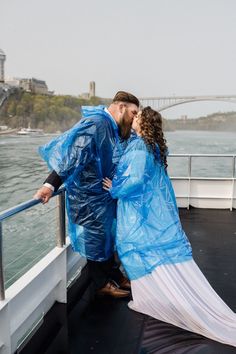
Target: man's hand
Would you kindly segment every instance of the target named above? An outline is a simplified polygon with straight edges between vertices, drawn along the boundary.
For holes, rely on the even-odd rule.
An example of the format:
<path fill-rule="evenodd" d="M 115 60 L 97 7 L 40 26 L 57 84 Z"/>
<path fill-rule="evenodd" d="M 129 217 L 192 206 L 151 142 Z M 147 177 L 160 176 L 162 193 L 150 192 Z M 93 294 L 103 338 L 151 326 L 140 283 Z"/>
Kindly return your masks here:
<path fill-rule="evenodd" d="M 112 181 L 108 178 L 107 177 L 103 179 L 103 189 L 107 190 L 108 192 L 109 190 L 112 186 Z"/>
<path fill-rule="evenodd" d="M 48 202 L 51 197 L 53 193 L 53 191 L 49 188 L 45 186 L 44 186 L 40 188 L 36 193 L 33 198 L 36 199 L 41 199 L 42 203 L 44 204 Z"/>

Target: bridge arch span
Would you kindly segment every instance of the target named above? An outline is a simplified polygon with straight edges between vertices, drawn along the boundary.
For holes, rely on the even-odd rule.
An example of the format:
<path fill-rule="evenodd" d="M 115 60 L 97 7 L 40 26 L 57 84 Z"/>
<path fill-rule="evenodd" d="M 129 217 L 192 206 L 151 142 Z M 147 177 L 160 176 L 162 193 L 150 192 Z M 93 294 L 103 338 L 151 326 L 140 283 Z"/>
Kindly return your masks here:
<path fill-rule="evenodd" d="M 187 97 L 182 96 L 174 97 L 176 96 L 168 97 L 152 97 L 140 98 L 140 101 L 143 106 L 147 106 L 149 105 L 156 109 L 160 112 L 173 107 L 176 106 L 184 104 L 202 101 L 216 101 L 221 102 L 236 103 L 236 95 L 229 95 L 225 96 L 220 96 L 185 96 Z"/>

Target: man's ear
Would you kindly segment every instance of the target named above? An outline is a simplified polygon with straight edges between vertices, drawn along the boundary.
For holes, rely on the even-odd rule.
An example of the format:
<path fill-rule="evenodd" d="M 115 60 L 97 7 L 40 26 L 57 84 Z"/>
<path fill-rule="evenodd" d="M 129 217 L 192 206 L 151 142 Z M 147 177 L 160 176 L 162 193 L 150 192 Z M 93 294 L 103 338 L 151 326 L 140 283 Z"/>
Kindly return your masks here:
<path fill-rule="evenodd" d="M 121 101 L 118 106 L 119 112 L 122 113 L 123 105 L 123 104 Z"/>
<path fill-rule="evenodd" d="M 124 113 L 124 110 L 126 106 L 123 102 L 120 102 L 119 105 L 119 111 L 120 113 Z"/>

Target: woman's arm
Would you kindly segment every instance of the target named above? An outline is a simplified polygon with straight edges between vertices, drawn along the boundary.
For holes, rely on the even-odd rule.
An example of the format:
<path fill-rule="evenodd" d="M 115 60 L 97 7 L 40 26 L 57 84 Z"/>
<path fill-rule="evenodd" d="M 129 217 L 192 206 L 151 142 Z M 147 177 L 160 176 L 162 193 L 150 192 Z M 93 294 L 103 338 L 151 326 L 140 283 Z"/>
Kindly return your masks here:
<path fill-rule="evenodd" d="M 147 152 L 143 150 L 131 150 L 124 155 L 121 159 L 119 163 L 114 177 L 112 181 L 112 185 L 109 189 L 109 182 L 110 181 L 106 180 L 104 185 L 109 191 L 113 199 L 122 198 L 126 198 L 132 196 L 137 195 L 142 192 L 146 179 L 147 175 L 146 170 L 146 166 Z"/>

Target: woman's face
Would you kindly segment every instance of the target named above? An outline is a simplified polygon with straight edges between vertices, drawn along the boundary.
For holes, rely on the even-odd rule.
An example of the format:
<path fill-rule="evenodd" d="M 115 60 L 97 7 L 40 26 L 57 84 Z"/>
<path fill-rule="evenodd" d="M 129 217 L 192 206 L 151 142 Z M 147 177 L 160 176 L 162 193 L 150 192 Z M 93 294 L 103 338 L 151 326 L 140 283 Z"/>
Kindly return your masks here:
<path fill-rule="evenodd" d="M 138 135 L 139 134 L 141 130 L 140 128 L 141 112 L 140 110 L 136 116 L 135 116 L 133 120 L 132 127 L 135 131 Z"/>

